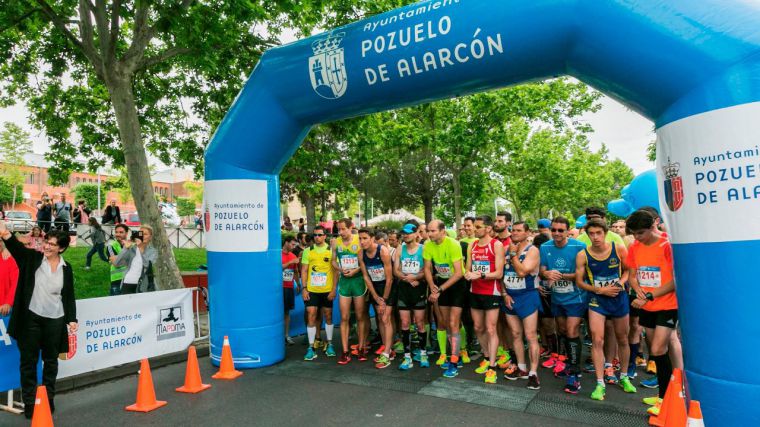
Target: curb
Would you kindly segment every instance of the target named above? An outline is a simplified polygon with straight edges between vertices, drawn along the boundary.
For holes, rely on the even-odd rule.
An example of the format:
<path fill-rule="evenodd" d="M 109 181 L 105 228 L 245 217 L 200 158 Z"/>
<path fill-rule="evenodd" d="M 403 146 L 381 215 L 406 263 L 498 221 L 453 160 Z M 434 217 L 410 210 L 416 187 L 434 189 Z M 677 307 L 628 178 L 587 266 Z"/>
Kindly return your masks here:
<path fill-rule="evenodd" d="M 55 381 L 56 383 L 56 392 L 64 392 L 96 385 L 101 383 L 136 374 L 139 371 L 140 361 L 136 361 L 125 364 L 98 370 Z M 183 351 L 154 357 L 150 359 L 151 369 L 159 368 L 165 366 L 185 362 L 187 359 L 187 351 Z M 207 340 L 195 344 L 197 356 L 202 357 L 209 355 L 209 345 Z"/>

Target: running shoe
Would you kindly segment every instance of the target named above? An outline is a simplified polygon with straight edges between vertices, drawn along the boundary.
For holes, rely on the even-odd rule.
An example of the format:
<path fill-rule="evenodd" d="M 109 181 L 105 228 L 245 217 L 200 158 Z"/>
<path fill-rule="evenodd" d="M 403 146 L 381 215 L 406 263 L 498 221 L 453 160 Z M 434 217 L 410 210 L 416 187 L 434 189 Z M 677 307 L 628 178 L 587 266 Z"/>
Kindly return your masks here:
<path fill-rule="evenodd" d="M 545 368 L 550 369 L 554 367 L 559 356 L 557 353 L 551 353 L 549 357 L 546 361 L 543 362 L 541 366 Z"/>
<path fill-rule="evenodd" d="M 604 385 L 597 383 L 595 388 L 590 397 L 594 400 L 603 401 L 605 397 L 606 388 Z"/>
<path fill-rule="evenodd" d="M 529 377 L 528 372 L 525 371 L 518 368 L 510 372 L 505 372 L 504 377 L 504 378 L 508 380 L 513 381 L 520 379 L 528 379 Z"/>
<path fill-rule="evenodd" d="M 367 361 L 369 357 L 369 351 L 366 347 L 359 352 L 358 359 L 360 361 Z"/>
<path fill-rule="evenodd" d="M 445 354 L 441 354 L 436 362 L 436 365 L 440 366 L 447 362 L 448 360 L 447 356 Z"/>
<path fill-rule="evenodd" d="M 621 364 L 619 359 L 615 358 L 614 357 L 612 364 L 613 367 L 615 371 L 620 371 L 621 369 Z"/>
<path fill-rule="evenodd" d="M 467 350 L 461 350 L 460 355 L 460 359 L 464 364 L 468 364 L 471 363 L 471 360 L 468 354 Z"/>
<path fill-rule="evenodd" d="M 530 375 L 528 379 L 528 383 L 527 388 L 533 390 L 540 390 L 540 383 L 538 379 L 537 375 Z"/>
<path fill-rule="evenodd" d="M 348 352 L 343 352 L 339 359 L 337 363 L 341 365 L 345 365 L 349 363 L 351 360 L 351 354 Z"/>
<path fill-rule="evenodd" d="M 351 352 L 350 350 L 351 355 L 355 356 L 359 356 L 359 348 L 358 344 L 352 344 L 354 345 L 350 345 L 350 346 Z"/>
<path fill-rule="evenodd" d="M 393 344 L 393 350 L 399 353 L 404 351 L 404 346 L 401 340 L 396 340 Z"/>
<path fill-rule="evenodd" d="M 607 384 L 617 384 L 618 380 L 616 376 L 614 366 L 610 366 L 605 368 L 604 373 L 604 382 Z"/>
<path fill-rule="evenodd" d="M 440 365 L 440 368 L 445 370 L 448 369 L 451 364 L 449 361 L 447 361 Z"/>
<path fill-rule="evenodd" d="M 289 346 L 294 345 L 295 343 L 295 341 L 290 337 L 285 337 L 286 344 Z"/>
<path fill-rule="evenodd" d="M 654 375 L 656 375 L 657 371 L 655 362 L 650 360 L 647 365 L 646 370 L 647 373 Z"/>
<path fill-rule="evenodd" d="M 485 383 L 490 384 L 495 384 L 497 380 L 497 376 L 496 371 L 492 369 L 488 369 L 485 373 L 485 380 L 484 378 Z"/>
<path fill-rule="evenodd" d="M 583 372 L 591 373 L 595 372 L 595 368 L 593 363 L 586 363 L 583 368 Z"/>
<path fill-rule="evenodd" d="M 636 356 L 635 363 L 637 367 L 645 367 L 647 364 L 646 359 L 640 356 Z"/>
<path fill-rule="evenodd" d="M 420 367 L 425 368 L 429 368 L 429 362 L 427 354 L 422 354 L 421 353 L 419 363 L 420 361 Z"/>
<path fill-rule="evenodd" d="M 457 363 L 457 367 L 459 368 L 463 368 L 464 366 L 464 364 L 461 358 L 460 358 Z"/>
<path fill-rule="evenodd" d="M 643 387 L 647 388 L 654 389 L 659 387 L 658 382 L 657 376 L 652 376 L 651 378 L 644 380 L 640 381 L 640 383 Z"/>
<path fill-rule="evenodd" d="M 506 369 L 510 364 L 510 358 L 508 354 L 503 354 L 497 358 L 497 364 L 500 369 Z"/>
<path fill-rule="evenodd" d="M 627 393 L 636 393 L 637 389 L 633 385 L 630 380 L 630 378 L 626 376 L 627 377 L 621 377 L 619 383 L 620 387 Z"/>
<path fill-rule="evenodd" d="M 486 360 L 482 360 L 477 368 L 475 369 L 475 373 L 479 374 L 483 374 L 487 372 L 489 369 L 489 362 Z"/>
<path fill-rule="evenodd" d="M 325 352 L 325 354 L 329 357 L 335 357 L 336 355 L 336 353 L 333 346 L 331 342 L 327 345 Z"/>
<path fill-rule="evenodd" d="M 375 355 L 380 355 L 384 352 L 385 348 L 385 346 L 384 345 L 380 345 L 380 347 L 375 351 Z"/>
<path fill-rule="evenodd" d="M 386 355 L 382 354 L 381 354 L 375 364 L 376 369 L 383 369 L 389 366 L 390 366 L 391 363 L 389 359 Z"/>
<path fill-rule="evenodd" d="M 314 342 L 313 347 L 315 350 L 318 349 L 322 348 L 322 341 L 318 338 L 316 338 Z"/>
<path fill-rule="evenodd" d="M 565 356 L 560 355 L 555 364 L 553 368 L 553 372 L 555 376 L 555 377 L 562 376 L 562 375 L 565 371 L 567 367 L 565 360 L 567 360 Z"/>
<path fill-rule="evenodd" d="M 419 362 L 420 360 L 420 358 L 421 352 L 419 348 L 412 350 L 412 356 L 413 360 Z"/>
<path fill-rule="evenodd" d="M 658 404 L 663 400 L 658 397 L 660 396 L 650 396 L 652 397 L 648 397 L 642 398 L 642 403 L 649 406 L 653 406 Z"/>
<path fill-rule="evenodd" d="M 647 413 L 653 416 L 657 416 L 660 414 L 661 404 L 663 403 L 659 402 L 653 406 L 647 409 Z"/>
<path fill-rule="evenodd" d="M 564 388 L 564 392 L 571 394 L 578 394 L 579 390 L 581 389 L 581 385 L 578 379 L 577 375 L 567 375 L 567 382 Z"/>
<path fill-rule="evenodd" d="M 585 336 L 583 340 L 583 344 L 587 347 L 591 347 L 592 345 L 592 341 L 590 337 L 589 336 Z"/>
<path fill-rule="evenodd" d="M 393 361 L 394 360 L 395 360 L 397 354 L 395 350 L 391 350 L 389 360 Z"/>
<path fill-rule="evenodd" d="M 449 364 L 449 366 L 443 374 L 444 377 L 449 378 L 453 378 L 457 376 L 459 372 L 457 367 L 456 364 Z"/>
<path fill-rule="evenodd" d="M 407 357 L 405 356 L 403 361 L 399 367 L 399 369 L 405 371 L 409 370 L 413 368 L 413 362 L 411 357 Z"/>
<path fill-rule="evenodd" d="M 312 347 L 309 347 L 305 356 L 304 355 L 304 360 L 306 361 L 310 361 L 315 359 L 317 358 L 317 354 L 316 353 Z"/>
<path fill-rule="evenodd" d="M 550 353 L 549 349 L 545 348 L 542 347 L 540 350 L 540 358 L 546 359 L 545 358 L 549 357 Z"/>
<path fill-rule="evenodd" d="M 629 367 L 628 373 L 628 377 L 632 379 L 637 377 L 636 365 L 633 365 Z"/>

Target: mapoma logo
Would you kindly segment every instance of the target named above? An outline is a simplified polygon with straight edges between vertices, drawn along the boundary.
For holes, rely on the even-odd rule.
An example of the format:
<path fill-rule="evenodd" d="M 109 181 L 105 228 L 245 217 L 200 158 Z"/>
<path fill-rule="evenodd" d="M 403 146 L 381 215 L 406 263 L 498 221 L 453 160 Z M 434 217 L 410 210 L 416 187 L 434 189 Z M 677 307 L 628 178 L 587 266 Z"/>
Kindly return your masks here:
<path fill-rule="evenodd" d="M 159 308 L 158 318 L 159 322 L 156 327 L 157 340 L 160 341 L 185 336 L 186 330 L 183 320 L 183 307 L 180 305 L 175 305 Z"/>
<path fill-rule="evenodd" d="M 309 68 L 311 84 L 315 92 L 320 96 L 327 99 L 337 99 L 345 94 L 347 87 L 347 76 L 344 58 L 344 50 L 340 45 L 346 34 L 342 32 L 335 34 L 330 33 L 326 38 L 316 40 L 312 44 L 312 48 L 314 55 L 309 58 Z"/>
<path fill-rule="evenodd" d="M 672 163 L 668 157 L 668 163 L 662 168 L 665 176 L 664 187 L 664 192 L 667 205 L 669 209 L 673 212 L 677 211 L 682 206 L 684 197 L 682 177 L 679 175 L 680 163 Z"/>

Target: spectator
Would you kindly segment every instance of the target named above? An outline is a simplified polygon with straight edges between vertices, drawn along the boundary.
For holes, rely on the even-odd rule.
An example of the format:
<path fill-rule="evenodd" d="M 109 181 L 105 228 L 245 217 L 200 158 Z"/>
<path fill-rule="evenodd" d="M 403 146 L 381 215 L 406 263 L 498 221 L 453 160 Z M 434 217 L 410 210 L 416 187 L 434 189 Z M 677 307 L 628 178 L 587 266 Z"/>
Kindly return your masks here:
<path fill-rule="evenodd" d="M 92 240 L 92 245 L 86 256 L 86 261 L 85 270 L 90 270 L 92 258 L 96 252 L 104 262 L 108 263 L 109 261 L 105 254 L 104 249 L 105 243 L 107 239 L 107 235 L 95 218 L 89 217 L 89 223 Z"/>
<path fill-rule="evenodd" d="M 41 353 L 43 365 L 42 382 L 46 388 L 51 412 L 55 411 L 54 399 L 56 378 L 58 373 L 58 357 L 60 353 L 67 353 L 69 349 L 67 326 L 70 333 L 75 333 L 78 328 L 76 313 L 73 272 L 70 264 L 66 263 L 61 254 L 68 248 L 70 240 L 68 233 L 61 231 L 53 231 L 47 235 L 43 254 L 26 248 L 7 229 L 4 223 L 0 221 L 0 235 L 19 266 L 19 276 L 13 308 L 8 327 L 8 334 L 17 340 L 20 353 L 20 365 L 22 396 L 25 407 L 25 418 L 31 419 L 34 411 L 37 380 L 37 364 Z"/>
<path fill-rule="evenodd" d="M 10 312 L 13 305 L 16 288 L 19 275 L 19 269 L 14 259 L 5 246 L 4 242 L 0 239 L 0 316 L 7 316 Z"/>
<path fill-rule="evenodd" d="M 196 211 L 194 220 L 195 226 L 195 228 L 199 230 L 203 230 L 203 217 L 201 212 L 200 211 Z"/>
<path fill-rule="evenodd" d="M 73 222 L 76 224 L 89 224 L 89 216 L 91 211 L 86 205 L 86 200 L 79 200 L 77 208 L 73 211 Z"/>
<path fill-rule="evenodd" d="M 52 220 L 52 202 L 50 198 L 46 192 L 43 192 L 41 196 L 41 200 L 37 202 L 36 206 L 37 210 L 37 216 L 36 216 L 38 225 L 43 231 L 44 233 L 48 233 L 50 231 Z"/>
<path fill-rule="evenodd" d="M 120 214 L 120 208 L 116 204 L 116 200 L 111 200 L 110 205 L 106 207 L 102 219 L 102 224 L 120 224 L 122 221 Z"/>
<path fill-rule="evenodd" d="M 305 232 L 305 228 L 306 228 L 305 222 L 303 218 L 299 218 L 298 223 L 298 231 L 301 232 Z"/>
<path fill-rule="evenodd" d="M 123 224 L 117 224 L 114 228 L 113 237 L 106 246 L 109 260 L 111 262 L 110 273 L 110 296 L 119 295 L 122 281 L 127 270 L 127 266 L 118 266 L 114 265 L 115 260 L 122 251 L 125 245 L 130 228 Z"/>
<path fill-rule="evenodd" d="M 55 219 L 54 221 L 56 229 L 65 231 L 67 234 L 70 228 L 71 216 L 72 207 L 70 203 L 66 201 L 66 196 L 63 192 L 60 195 L 60 201 L 55 203 L 53 207 L 53 216 Z"/>
<path fill-rule="evenodd" d="M 283 224 L 281 228 L 285 231 L 292 232 L 294 227 L 289 216 L 286 216 L 285 215 Z"/>
<path fill-rule="evenodd" d="M 39 252 L 43 252 L 44 236 L 42 230 L 39 226 L 34 226 L 28 236 L 26 246 Z"/>
<path fill-rule="evenodd" d="M 116 258 L 112 264 L 118 267 L 126 266 L 127 270 L 121 285 L 120 294 L 126 294 L 155 291 L 155 284 L 153 270 L 153 265 L 157 258 L 157 252 L 150 244 L 152 239 L 153 229 L 148 225 L 142 225 L 139 231 L 133 233 L 129 241 L 125 243 L 124 249 Z"/>

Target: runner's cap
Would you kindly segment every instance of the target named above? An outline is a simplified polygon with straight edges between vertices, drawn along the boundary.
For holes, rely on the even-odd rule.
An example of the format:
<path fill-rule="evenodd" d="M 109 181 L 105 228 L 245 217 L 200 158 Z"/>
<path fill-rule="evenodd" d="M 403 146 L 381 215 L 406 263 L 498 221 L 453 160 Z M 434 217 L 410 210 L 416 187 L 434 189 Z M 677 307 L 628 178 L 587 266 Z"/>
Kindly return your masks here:
<path fill-rule="evenodd" d="M 416 226 L 413 224 L 405 224 L 401 231 L 402 234 L 409 234 L 413 233 L 417 231 L 417 226 Z"/>

